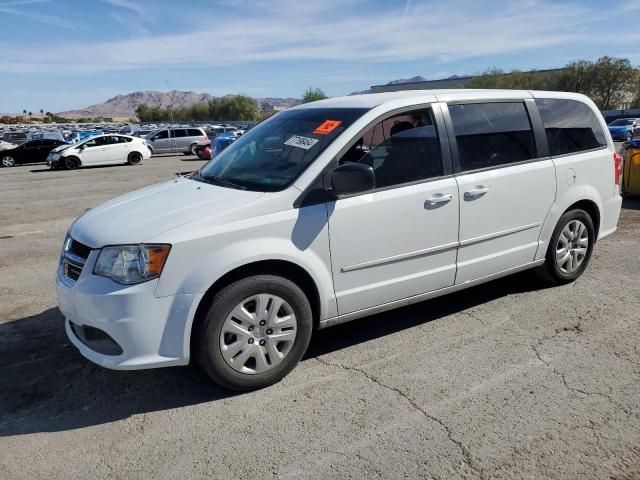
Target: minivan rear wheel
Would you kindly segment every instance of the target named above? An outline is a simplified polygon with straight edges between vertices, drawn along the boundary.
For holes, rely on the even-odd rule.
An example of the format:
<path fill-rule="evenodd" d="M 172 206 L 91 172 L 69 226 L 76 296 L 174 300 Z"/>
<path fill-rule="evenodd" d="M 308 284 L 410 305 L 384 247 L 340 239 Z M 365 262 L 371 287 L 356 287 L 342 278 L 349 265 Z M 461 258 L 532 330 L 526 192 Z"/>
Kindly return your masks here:
<path fill-rule="evenodd" d="M 197 144 L 195 143 L 191 145 L 189 150 L 191 155 L 197 155 Z"/>
<path fill-rule="evenodd" d="M 262 274 L 241 279 L 220 290 L 214 297 L 198 329 L 194 352 L 201 367 L 215 382 L 226 388 L 239 391 L 255 390 L 278 382 L 294 368 L 305 353 L 311 337 L 313 323 L 311 306 L 303 291 L 293 281 L 276 275 Z"/>
<path fill-rule="evenodd" d="M 583 273 L 589 263 L 595 241 L 595 231 L 592 219 L 586 211 L 579 209 L 567 211 L 562 215 L 553 233 L 547 252 L 544 267 L 548 278 L 554 283 L 561 284 L 573 282 Z"/>

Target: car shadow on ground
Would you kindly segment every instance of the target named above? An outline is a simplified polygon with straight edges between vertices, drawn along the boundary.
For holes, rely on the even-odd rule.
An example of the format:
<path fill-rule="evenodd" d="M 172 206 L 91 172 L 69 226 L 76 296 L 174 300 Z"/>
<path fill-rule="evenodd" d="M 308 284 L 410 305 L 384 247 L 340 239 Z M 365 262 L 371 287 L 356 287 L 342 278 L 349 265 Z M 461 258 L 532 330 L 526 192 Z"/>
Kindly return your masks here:
<path fill-rule="evenodd" d="M 640 196 L 625 196 L 624 198 L 623 196 L 622 208 L 626 209 L 635 210 L 640 210 Z"/>
<path fill-rule="evenodd" d="M 64 431 L 107 423 L 127 418 L 133 415 L 216 401 L 236 395 L 213 384 L 200 369 L 192 366 L 138 371 L 112 371 L 96 366 L 85 360 L 69 342 L 64 331 L 63 318 L 56 307 L 37 314 L 0 325 L 0 436 L 10 436 L 30 433 Z M 411 328 L 507 295 L 545 288 L 549 285 L 529 273 L 525 272 L 450 295 L 366 318 L 317 332 L 303 361 Z"/>
<path fill-rule="evenodd" d="M 114 168 L 139 166 L 137 165 L 130 165 L 124 163 L 120 164 L 100 165 L 85 166 L 77 169 L 70 170 L 72 171 L 86 171 L 106 169 Z M 65 168 L 61 168 L 53 169 L 46 167 L 47 168 L 37 169 L 31 170 L 30 173 L 35 173 L 52 172 L 50 173 L 59 172 L 69 172 L 71 171 Z"/>

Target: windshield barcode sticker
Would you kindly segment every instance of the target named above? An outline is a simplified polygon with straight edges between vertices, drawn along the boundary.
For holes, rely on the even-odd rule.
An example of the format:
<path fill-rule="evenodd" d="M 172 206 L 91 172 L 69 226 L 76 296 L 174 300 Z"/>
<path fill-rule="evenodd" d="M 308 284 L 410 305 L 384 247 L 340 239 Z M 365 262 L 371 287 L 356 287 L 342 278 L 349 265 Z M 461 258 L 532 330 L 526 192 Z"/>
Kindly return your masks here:
<path fill-rule="evenodd" d="M 310 149 L 320 140 L 312 138 L 295 135 L 283 143 L 286 145 L 292 146 L 308 150 Z"/>

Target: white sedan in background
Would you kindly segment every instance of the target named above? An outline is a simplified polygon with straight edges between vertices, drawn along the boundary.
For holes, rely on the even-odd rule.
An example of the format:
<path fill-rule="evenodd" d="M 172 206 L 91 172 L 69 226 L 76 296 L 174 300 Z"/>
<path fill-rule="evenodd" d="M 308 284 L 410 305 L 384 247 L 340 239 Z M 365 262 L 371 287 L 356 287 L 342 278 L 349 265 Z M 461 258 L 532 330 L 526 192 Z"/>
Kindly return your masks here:
<path fill-rule="evenodd" d="M 108 134 L 95 136 L 77 144 L 61 146 L 52 150 L 47 158 L 48 165 L 53 169 L 60 168 L 73 169 L 84 166 L 122 164 L 137 165 L 144 159 L 151 158 L 151 152 L 145 140 L 131 136 L 115 134 Z"/>
<path fill-rule="evenodd" d="M 17 145 L 12 143 L 1 140 L 0 141 L 0 151 L 5 150 L 12 149 L 17 147 Z"/>

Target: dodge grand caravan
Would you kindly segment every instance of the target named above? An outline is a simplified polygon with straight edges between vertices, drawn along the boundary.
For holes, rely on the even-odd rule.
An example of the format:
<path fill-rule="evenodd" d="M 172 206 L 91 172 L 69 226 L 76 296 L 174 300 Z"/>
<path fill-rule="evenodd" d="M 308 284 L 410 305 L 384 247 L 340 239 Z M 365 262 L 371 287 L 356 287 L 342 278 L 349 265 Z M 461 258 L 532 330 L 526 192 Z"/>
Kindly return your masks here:
<path fill-rule="evenodd" d="M 58 298 L 69 338 L 86 358 L 109 369 L 135 369 L 186 364 L 195 359 L 214 381 L 230 389 L 245 390 L 263 387 L 280 380 L 301 360 L 314 330 L 459 290 L 515 272 L 536 268 L 557 284 L 574 281 L 587 268 L 595 243 L 615 231 L 621 207 L 619 184 L 621 164 L 604 121 L 593 102 L 583 95 L 549 92 L 471 90 L 397 92 L 328 99 L 285 110 L 252 129 L 189 178 L 181 177 L 124 195 L 87 212 L 73 223 L 64 242 L 57 278 Z"/>

